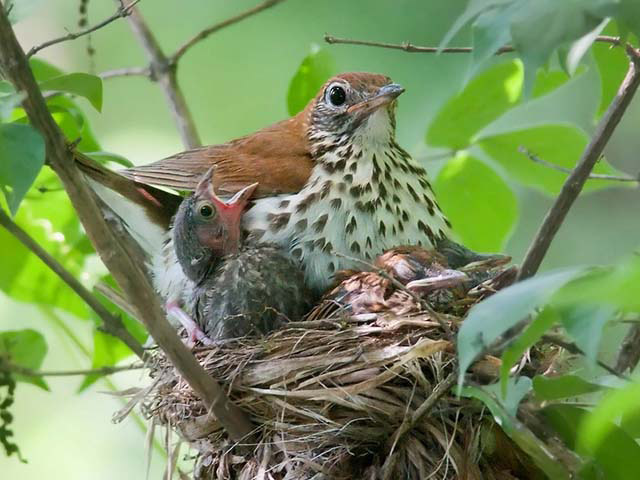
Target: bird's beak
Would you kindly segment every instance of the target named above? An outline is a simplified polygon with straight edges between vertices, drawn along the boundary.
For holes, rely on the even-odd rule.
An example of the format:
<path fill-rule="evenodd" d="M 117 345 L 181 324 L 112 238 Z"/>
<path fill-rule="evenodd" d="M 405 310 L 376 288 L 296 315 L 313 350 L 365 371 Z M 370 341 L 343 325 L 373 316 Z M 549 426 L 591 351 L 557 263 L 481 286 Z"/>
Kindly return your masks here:
<path fill-rule="evenodd" d="M 452 288 L 462 284 L 470 278 L 464 273 L 456 270 L 448 269 L 444 269 L 435 276 L 425 278 L 409 282 L 406 286 L 409 290 L 424 294 L 429 293 L 437 289 L 446 288 Z"/>
<path fill-rule="evenodd" d="M 356 113 L 364 117 L 369 115 L 379 108 L 389 104 L 405 91 L 401 85 L 393 83 L 381 87 L 377 92 L 367 99 L 348 108 L 347 112 L 351 114 Z"/>

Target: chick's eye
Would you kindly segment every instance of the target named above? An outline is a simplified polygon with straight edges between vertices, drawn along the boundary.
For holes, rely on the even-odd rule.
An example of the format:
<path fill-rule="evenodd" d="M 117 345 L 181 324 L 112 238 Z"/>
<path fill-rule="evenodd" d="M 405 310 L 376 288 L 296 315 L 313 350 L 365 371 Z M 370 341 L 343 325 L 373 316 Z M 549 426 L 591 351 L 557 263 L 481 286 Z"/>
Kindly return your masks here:
<path fill-rule="evenodd" d="M 346 93 L 344 88 L 340 86 L 333 86 L 329 89 L 329 93 L 328 97 L 332 105 L 336 106 L 340 106 L 344 104 L 346 100 Z"/>
<path fill-rule="evenodd" d="M 211 217 L 213 214 L 213 209 L 211 205 L 205 204 L 206 205 L 202 205 L 199 209 L 199 212 L 202 217 L 207 218 Z"/>

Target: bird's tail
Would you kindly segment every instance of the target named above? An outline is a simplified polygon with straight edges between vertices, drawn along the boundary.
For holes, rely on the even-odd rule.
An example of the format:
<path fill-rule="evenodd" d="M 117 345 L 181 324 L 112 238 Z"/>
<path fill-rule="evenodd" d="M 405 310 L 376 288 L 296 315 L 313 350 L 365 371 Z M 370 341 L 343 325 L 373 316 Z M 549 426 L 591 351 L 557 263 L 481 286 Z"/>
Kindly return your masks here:
<path fill-rule="evenodd" d="M 132 236 L 150 256 L 159 253 L 162 249 L 171 220 L 183 198 L 179 195 L 131 180 L 117 172 L 109 169 L 83 154 L 76 152 L 75 159 L 78 167 L 86 176 L 92 189 L 97 195 L 121 220 Z"/>

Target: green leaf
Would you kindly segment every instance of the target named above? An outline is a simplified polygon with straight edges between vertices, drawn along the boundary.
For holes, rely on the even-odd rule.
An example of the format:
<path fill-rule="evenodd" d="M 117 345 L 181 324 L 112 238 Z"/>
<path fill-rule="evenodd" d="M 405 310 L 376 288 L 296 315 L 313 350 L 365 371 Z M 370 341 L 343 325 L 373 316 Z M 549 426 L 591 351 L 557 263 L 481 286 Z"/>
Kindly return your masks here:
<path fill-rule="evenodd" d="M 559 70 L 544 70 L 538 70 L 537 77 L 534 85 L 533 94 L 533 98 L 544 96 L 558 88 L 567 82 L 570 78 L 566 72 Z"/>
<path fill-rule="evenodd" d="M 108 366 L 114 366 L 121 360 L 131 355 L 131 350 L 120 340 L 112 336 L 96 330 L 94 333 L 94 347 L 92 359 L 92 369 Z M 84 390 L 97 381 L 102 375 L 92 374 L 85 377 L 78 390 L 79 392 Z"/>
<path fill-rule="evenodd" d="M 426 137 L 427 143 L 433 146 L 443 146 L 459 149 L 467 147 L 471 142 L 472 136 L 494 120 L 516 103 L 520 97 L 523 77 L 521 63 L 517 61 L 512 61 L 492 67 L 475 77 L 465 88 L 462 92 L 449 100 L 435 117 L 428 130 Z"/>
<path fill-rule="evenodd" d="M 619 9 L 616 16 L 617 21 L 624 24 L 627 29 L 635 34 L 640 40 L 640 3 L 636 0 L 620 0 L 619 5 Z"/>
<path fill-rule="evenodd" d="M 598 93 L 600 89 L 600 81 L 597 69 L 592 65 L 580 66 L 574 77 L 549 93 L 519 104 L 508 110 L 497 119 L 477 133 L 473 138 L 474 142 L 497 135 L 552 125 L 573 126 L 578 127 L 586 133 L 591 133 L 593 129 L 593 120 L 599 104 Z M 536 77 L 538 82 L 546 82 L 544 70 L 539 70 Z"/>
<path fill-rule="evenodd" d="M 590 437 L 592 432 L 585 429 L 593 417 L 593 411 L 591 414 L 586 410 L 569 405 L 551 405 L 542 410 L 543 415 L 560 435 L 569 448 L 576 449 L 582 454 L 594 459 L 602 472 L 598 475 L 591 474 L 588 478 L 625 479 L 635 479 L 640 468 L 640 446 L 619 427 L 605 418 L 599 425 L 605 429 L 597 433 L 603 436 L 596 439 Z M 633 404 L 637 404 L 637 396 Z M 584 479 L 585 472 L 581 472 Z M 601 407 L 597 406 L 596 411 Z"/>
<path fill-rule="evenodd" d="M 547 307 L 538 315 L 533 320 L 503 353 L 501 359 L 500 373 L 501 393 L 503 397 L 506 395 L 510 369 L 526 351 L 530 347 L 536 343 L 553 325 L 559 319 L 554 309 Z"/>
<path fill-rule="evenodd" d="M 588 275 L 569 284 L 558 292 L 554 298 L 554 304 L 564 306 L 582 305 L 586 304 L 591 305 L 598 304 L 614 306 L 624 311 L 633 312 L 640 312 L 640 298 L 637 293 L 636 286 L 640 284 L 640 257 L 633 255 L 620 261 L 617 265 L 593 269 Z"/>
<path fill-rule="evenodd" d="M 72 73 L 49 79 L 40 83 L 40 87 L 42 91 L 56 91 L 74 94 L 86 98 L 93 106 L 97 111 L 101 111 L 102 106 L 103 92 L 102 80 L 99 77 L 85 73 Z"/>
<path fill-rule="evenodd" d="M 102 150 L 90 127 L 88 120 L 77 104 L 70 99 L 65 97 L 60 96 L 49 99 L 47 103 L 54 119 L 65 135 L 68 140 L 73 142 L 80 140 L 76 147 L 80 152 L 95 151 L 100 151 Z"/>
<path fill-rule="evenodd" d="M 566 468 L 541 440 L 513 415 L 508 412 L 503 405 L 499 402 L 495 393 L 488 390 L 476 387 L 464 387 L 461 392 L 461 395 L 476 398 L 483 402 L 489 409 L 499 425 L 503 430 L 534 462 L 550 479 L 559 480 L 572 478 Z M 524 384 L 526 386 L 527 377 Z"/>
<path fill-rule="evenodd" d="M 529 186 L 549 195 L 555 195 L 559 192 L 567 178 L 568 174 L 530 160 L 525 154 L 520 152 L 521 146 L 542 160 L 562 168 L 569 169 L 574 168 L 586 146 L 588 140 L 585 134 L 573 127 L 557 125 L 549 125 L 485 138 L 479 142 L 480 147 L 495 161 L 503 167 L 511 176 L 525 185 Z M 586 182 L 584 191 L 593 191 L 614 185 L 619 186 L 620 182 L 593 179 Z M 598 162 L 593 171 L 599 173 L 614 175 L 621 174 L 604 159 Z"/>
<path fill-rule="evenodd" d="M 461 152 L 455 158 L 451 159 L 439 173 L 434 186 L 439 201 L 444 211 L 452 222 L 455 230 L 467 247 L 480 251 L 497 251 L 501 250 L 518 217 L 517 198 L 503 179 L 490 168 L 478 160 Z"/>
<path fill-rule="evenodd" d="M 29 59 L 29 64 L 35 77 L 38 82 L 41 82 L 53 78 L 64 75 L 63 71 L 57 67 L 39 58 L 33 57 Z"/>
<path fill-rule="evenodd" d="M 79 248 L 86 239 L 75 211 L 71 205 L 55 174 L 50 169 L 43 169 L 37 179 L 32 189 L 24 200 L 15 220 L 39 245 L 60 262 L 73 275 L 84 283 L 91 284 L 95 274 L 86 268 L 88 256 L 86 249 Z M 15 300 L 51 306 L 62 309 L 81 318 L 88 318 L 87 305 L 37 257 L 31 253 L 4 230 L 0 228 L 0 250 L 13 252 L 10 259 L 11 272 L 5 272 L 4 267 L 0 269 L 0 288 Z M 38 192 L 39 188 L 46 189 L 45 193 Z M 102 268 L 94 262 L 95 268 Z"/>
<path fill-rule="evenodd" d="M 516 416 L 519 404 L 527 393 L 531 392 L 532 386 L 532 380 L 524 375 L 523 377 L 513 378 L 509 378 L 506 383 L 507 385 L 503 392 L 500 383 L 496 383 L 480 387 L 476 387 L 492 394 L 496 398 L 501 401 L 501 403 L 509 415 Z"/>
<path fill-rule="evenodd" d="M 528 97 L 532 90 L 537 70 L 547 62 L 554 50 L 561 46 L 565 46 L 595 29 L 605 16 L 598 16 L 592 7 L 605 3 L 615 3 L 614 1 L 608 2 L 601 0 L 564 0 L 560 2 L 556 0 L 539 0 L 531 2 L 525 0 L 520 2 L 520 7 L 510 26 L 512 41 L 524 64 L 525 68 L 524 95 Z M 544 35 L 539 34 L 544 31 Z"/>
<path fill-rule="evenodd" d="M 44 337 L 37 331 L 30 329 L 0 332 L 0 357 L 5 357 L 8 362 L 29 369 L 36 370 L 40 369 L 48 348 Z M 15 376 L 16 380 L 32 384 L 48 391 L 49 388 L 44 380 L 40 377 L 27 376 L 16 374 Z"/>
<path fill-rule="evenodd" d="M 569 335 L 580 349 L 584 352 L 586 358 L 594 365 L 596 361 L 604 327 L 614 316 L 616 309 L 610 305 L 599 305 L 591 303 L 580 304 L 569 307 L 559 308 L 561 322 Z"/>
<path fill-rule="evenodd" d="M 45 156 L 44 142 L 40 134 L 29 125 L 15 124 L 0 124 L 0 185 L 12 215 L 15 215 L 22 200 L 44 164 Z"/>
<path fill-rule="evenodd" d="M 330 54 L 313 44 L 310 54 L 305 57 L 292 79 L 288 89 L 287 100 L 288 111 L 290 115 L 295 115 L 304 109 L 307 104 L 317 93 L 322 86 L 332 75 L 335 69 Z"/>
<path fill-rule="evenodd" d="M 609 472 L 607 478 L 628 478 L 631 471 L 635 476 L 640 469 L 640 445 L 615 423 L 621 416 L 630 414 L 637 415 L 640 410 L 640 383 L 634 382 L 621 389 L 612 390 L 606 393 L 592 411 L 585 415 L 579 425 L 576 450 L 593 456 Z"/>
<path fill-rule="evenodd" d="M 606 387 L 589 382 L 575 375 L 563 375 L 555 377 L 547 377 L 539 375 L 533 378 L 533 388 L 538 399 L 546 401 L 552 401 L 579 396 L 603 390 Z"/>
<path fill-rule="evenodd" d="M 443 38 L 439 46 L 439 49 L 446 47 L 457 33 L 468 23 L 476 18 L 482 13 L 506 3 L 509 3 L 513 0 L 470 0 L 465 10 L 456 20 L 452 26 Z"/>
<path fill-rule="evenodd" d="M 623 47 L 618 47 L 612 48 L 611 45 L 603 43 L 595 43 L 592 49 L 594 58 L 598 69 L 601 80 L 601 97 L 597 115 L 600 116 L 608 107 L 611 101 L 615 95 L 628 69 L 629 61 Z M 615 22 L 610 22 L 603 32 L 604 35 L 617 36 L 619 35 L 618 27 Z"/>
<path fill-rule="evenodd" d="M 478 16 L 472 25 L 473 50 L 472 53 L 473 64 L 472 62 L 471 72 L 475 72 L 477 68 L 494 55 L 500 47 L 510 43 L 511 37 L 509 26 L 513 17 L 517 11 L 518 7 L 518 2 L 508 4 L 503 8 L 493 8 L 486 10 Z"/>
<path fill-rule="evenodd" d="M 459 385 L 463 384 L 464 374 L 474 359 L 509 329 L 517 324 L 546 303 L 557 290 L 570 281 L 586 273 L 587 267 L 575 267 L 550 271 L 518 283 L 498 292 L 487 299 L 471 308 L 459 332 L 457 345 L 460 370 Z"/>
<path fill-rule="evenodd" d="M 561 63 L 564 65 L 569 75 L 573 75 L 576 71 L 580 62 L 589 49 L 605 27 L 609 20 L 608 18 L 602 21 L 595 29 L 587 33 L 577 40 L 573 42 L 567 50 L 567 54 L 561 59 Z"/>

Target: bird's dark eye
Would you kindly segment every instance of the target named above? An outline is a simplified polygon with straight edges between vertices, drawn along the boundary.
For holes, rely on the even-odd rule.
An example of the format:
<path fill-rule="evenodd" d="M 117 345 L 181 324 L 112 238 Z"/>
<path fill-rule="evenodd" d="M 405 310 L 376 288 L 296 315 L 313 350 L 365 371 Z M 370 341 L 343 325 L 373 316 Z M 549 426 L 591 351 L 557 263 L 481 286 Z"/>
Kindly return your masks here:
<path fill-rule="evenodd" d="M 200 207 L 199 210 L 200 215 L 204 218 L 208 218 L 212 216 L 213 214 L 213 208 L 211 205 L 205 204 Z"/>
<path fill-rule="evenodd" d="M 340 86 L 332 86 L 329 91 L 329 95 L 328 95 L 330 103 L 335 106 L 340 106 L 344 104 L 346 100 L 346 93 L 344 88 Z"/>

